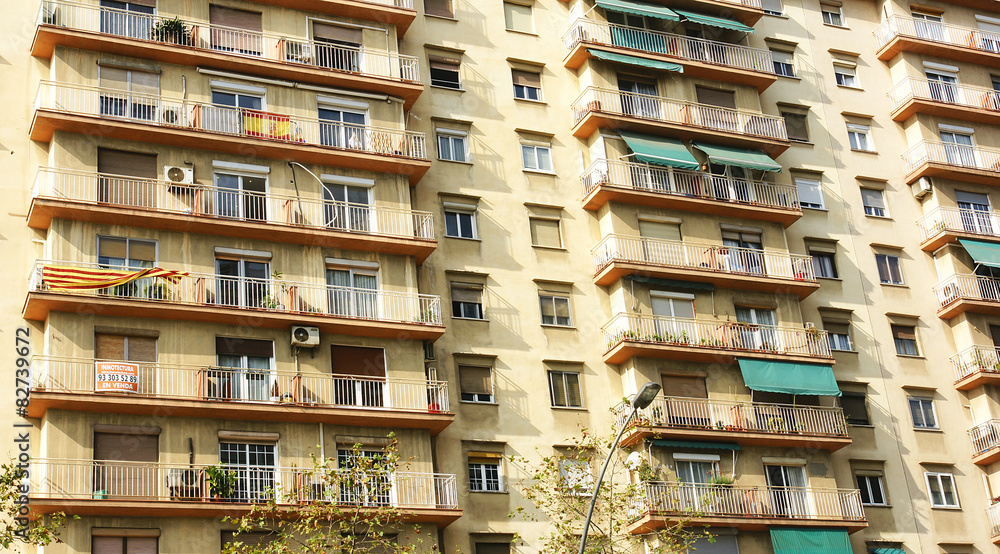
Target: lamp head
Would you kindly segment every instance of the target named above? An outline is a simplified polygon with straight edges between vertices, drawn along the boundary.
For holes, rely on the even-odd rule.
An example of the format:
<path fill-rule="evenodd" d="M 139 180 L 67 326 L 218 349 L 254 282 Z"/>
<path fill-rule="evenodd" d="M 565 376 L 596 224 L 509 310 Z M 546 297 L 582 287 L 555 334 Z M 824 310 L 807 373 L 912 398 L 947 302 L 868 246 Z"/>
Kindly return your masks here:
<path fill-rule="evenodd" d="M 648 407 L 652 402 L 661 389 L 661 385 L 654 382 L 647 382 L 640 390 L 633 399 L 631 405 L 635 408 L 642 409 Z"/>

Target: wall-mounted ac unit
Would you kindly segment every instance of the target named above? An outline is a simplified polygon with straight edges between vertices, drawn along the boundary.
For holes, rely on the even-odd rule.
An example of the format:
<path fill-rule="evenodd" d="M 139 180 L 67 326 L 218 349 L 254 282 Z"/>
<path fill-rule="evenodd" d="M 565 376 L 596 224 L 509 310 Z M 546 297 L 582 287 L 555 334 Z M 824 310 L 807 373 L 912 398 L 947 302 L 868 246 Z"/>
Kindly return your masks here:
<path fill-rule="evenodd" d="M 944 286 L 941 290 L 942 297 L 945 301 L 949 301 L 958 297 L 959 293 L 958 286 L 952 283 Z"/>
<path fill-rule="evenodd" d="M 318 346 L 320 342 L 320 333 L 318 327 L 302 326 L 293 326 L 291 329 L 291 344 L 295 346 L 312 348 Z"/>
<path fill-rule="evenodd" d="M 168 469 L 167 482 L 168 487 L 177 489 L 188 488 L 198 485 L 199 481 L 198 471 L 193 469 Z"/>
<path fill-rule="evenodd" d="M 163 175 L 164 173 L 164 179 L 172 183 L 179 184 L 193 184 L 193 167 L 171 166 L 164 166 Z"/>
<path fill-rule="evenodd" d="M 922 177 L 911 185 L 914 198 L 921 199 L 929 195 L 933 192 L 933 183 L 929 177 Z"/>
<path fill-rule="evenodd" d="M 183 114 L 179 109 L 173 108 L 159 108 L 159 123 L 164 125 L 177 126 L 185 126 Z"/>

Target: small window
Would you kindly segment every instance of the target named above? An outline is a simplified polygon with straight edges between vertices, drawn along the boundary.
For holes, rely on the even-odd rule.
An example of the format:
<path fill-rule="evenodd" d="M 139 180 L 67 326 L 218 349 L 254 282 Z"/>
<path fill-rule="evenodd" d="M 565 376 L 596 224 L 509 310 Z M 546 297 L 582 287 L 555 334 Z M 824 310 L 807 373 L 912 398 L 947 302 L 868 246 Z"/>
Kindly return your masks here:
<path fill-rule="evenodd" d="M 466 132 L 447 129 L 437 129 L 438 159 L 446 161 L 469 162 L 468 145 L 468 135 Z"/>
<path fill-rule="evenodd" d="M 484 452 L 480 453 L 470 452 L 468 456 L 469 480 L 469 488 L 471 492 L 503 492 L 504 488 L 502 468 L 502 454 Z"/>
<path fill-rule="evenodd" d="M 847 423 L 853 425 L 870 425 L 870 419 L 867 407 L 866 394 L 861 392 L 846 392 L 845 390 L 840 398 L 840 403 L 844 413 Z"/>
<path fill-rule="evenodd" d="M 441 87 L 460 90 L 461 88 L 460 74 L 461 60 L 457 58 L 438 56 L 433 56 L 429 57 L 431 85 Z"/>
<path fill-rule="evenodd" d="M 850 332 L 850 325 L 846 323 L 828 323 L 824 322 L 824 327 L 828 334 L 828 339 L 831 350 L 844 351 L 853 351 L 853 347 Z"/>
<path fill-rule="evenodd" d="M 426 15 L 432 15 L 441 17 L 454 18 L 454 13 L 452 4 L 452 0 L 424 0 L 424 10 Z"/>
<path fill-rule="evenodd" d="M 847 128 L 848 136 L 851 149 L 861 151 L 874 152 L 875 150 L 871 135 L 871 129 L 870 125 L 865 125 L 848 123 Z"/>
<path fill-rule="evenodd" d="M 484 319 L 483 298 L 483 286 L 478 284 L 452 282 L 451 285 L 452 309 L 452 316 L 456 318 L 477 319 Z"/>
<path fill-rule="evenodd" d="M 511 543 L 509 542 L 475 542 L 475 554 L 511 554 Z"/>
<path fill-rule="evenodd" d="M 156 554 L 158 551 L 158 537 L 126 536 L 92 536 L 92 552 L 96 553 L 113 554 Z"/>
<path fill-rule="evenodd" d="M 488 367 L 465 365 L 458 365 L 461 394 L 461 400 L 467 402 L 494 403 L 494 391 L 492 375 L 493 372 L 492 367 Z"/>
<path fill-rule="evenodd" d="M 580 385 L 580 374 L 575 372 L 553 371 L 548 371 L 552 406 L 557 407 L 569 407 L 578 408 L 583 406 Z"/>
<path fill-rule="evenodd" d="M 926 472 L 925 476 L 932 507 L 937 508 L 958 508 L 959 506 L 953 475 L 949 473 Z"/>
<path fill-rule="evenodd" d="M 794 60 L 793 53 L 780 50 L 771 50 L 774 72 L 780 76 L 793 77 L 795 76 L 793 64 Z"/>
<path fill-rule="evenodd" d="M 802 208 L 825 209 L 825 205 L 822 192 L 821 184 L 819 179 L 799 178 L 794 179 L 799 199 L 799 203 Z"/>
<path fill-rule="evenodd" d="M 781 116 L 783 117 L 786 128 L 788 138 L 793 141 L 808 142 L 809 138 L 807 123 L 807 114 L 786 112 L 782 111 Z"/>
<path fill-rule="evenodd" d="M 820 5 L 824 24 L 836 26 L 844 26 L 844 18 L 841 6 L 830 4 L 821 3 Z"/>
<path fill-rule="evenodd" d="M 529 222 L 532 246 L 536 246 L 552 248 L 562 248 L 560 229 L 560 220 L 556 219 L 535 217 L 530 217 Z"/>
<path fill-rule="evenodd" d="M 861 193 L 865 215 L 884 218 L 888 216 L 883 190 L 867 188 L 861 188 Z"/>
<path fill-rule="evenodd" d="M 570 495 L 590 496 L 593 489 L 593 476 L 589 462 L 587 460 L 564 458 L 559 459 L 559 471 L 562 488 Z"/>
<path fill-rule="evenodd" d="M 547 145 L 526 144 L 522 143 L 521 146 L 523 168 L 527 170 L 547 172 L 553 172 L 553 166 L 551 154 L 551 147 Z"/>
<path fill-rule="evenodd" d="M 900 256 L 897 254 L 879 253 L 875 255 L 877 267 L 881 284 L 901 285 L 904 284 L 901 268 Z"/>
<path fill-rule="evenodd" d="M 530 33 L 534 32 L 532 13 L 532 4 L 523 4 L 511 2 L 503 2 L 506 30 Z"/>
<path fill-rule="evenodd" d="M 891 332 L 893 336 L 895 348 L 898 355 L 915 356 L 919 355 L 916 339 L 914 326 L 896 325 L 891 325 Z"/>
<path fill-rule="evenodd" d="M 156 263 L 157 241 L 144 240 L 121 237 L 98 236 L 98 264 L 103 267 L 115 267 L 136 269 L 153 267 Z"/>
<path fill-rule="evenodd" d="M 915 429 L 937 429 L 938 427 L 933 399 L 928 397 L 919 397 L 911 396 L 908 400 L 913 425 Z"/>
<path fill-rule="evenodd" d="M 858 82 L 856 73 L 856 69 L 855 67 L 834 63 L 834 72 L 837 85 L 848 87 L 858 87 Z"/>
<path fill-rule="evenodd" d="M 831 252 L 826 252 L 810 251 L 814 273 L 816 277 L 825 278 L 838 278 L 838 274 L 835 261 L 835 254 Z"/>
<path fill-rule="evenodd" d="M 782 0 L 762 0 L 761 3 L 764 13 L 770 15 L 774 15 L 779 16 L 783 15 L 783 9 Z"/>
<path fill-rule="evenodd" d="M 449 237 L 471 239 L 478 239 L 476 220 L 476 215 L 477 207 L 474 205 L 469 205 L 445 202 L 444 206 L 445 226 L 446 224 L 445 235 Z"/>
<path fill-rule="evenodd" d="M 861 499 L 863 505 L 878 506 L 883 506 L 887 505 L 886 496 L 884 492 L 883 477 L 881 472 L 860 472 L 855 475 L 857 486 L 860 491 Z"/>
<path fill-rule="evenodd" d="M 572 321 L 570 311 L 570 303 L 568 297 L 544 293 L 540 293 L 539 298 L 540 302 L 542 325 L 565 326 L 572 326 Z"/>
<path fill-rule="evenodd" d="M 512 78 L 515 98 L 525 100 L 542 101 L 541 88 L 541 73 L 517 70 L 512 70 Z"/>

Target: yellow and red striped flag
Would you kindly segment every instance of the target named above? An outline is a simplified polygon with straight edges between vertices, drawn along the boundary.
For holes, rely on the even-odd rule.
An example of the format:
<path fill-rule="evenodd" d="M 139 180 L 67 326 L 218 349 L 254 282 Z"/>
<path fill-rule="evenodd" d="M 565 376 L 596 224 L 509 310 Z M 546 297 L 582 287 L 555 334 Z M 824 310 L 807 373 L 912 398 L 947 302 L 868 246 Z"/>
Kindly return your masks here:
<path fill-rule="evenodd" d="M 50 289 L 59 290 L 91 290 L 107 288 L 119 285 L 142 278 L 157 277 L 176 285 L 182 277 L 190 275 L 186 272 L 167 270 L 160 268 L 148 268 L 137 270 L 121 270 L 102 268 L 87 268 L 67 266 L 52 266 L 47 265 L 42 268 L 43 283 Z"/>

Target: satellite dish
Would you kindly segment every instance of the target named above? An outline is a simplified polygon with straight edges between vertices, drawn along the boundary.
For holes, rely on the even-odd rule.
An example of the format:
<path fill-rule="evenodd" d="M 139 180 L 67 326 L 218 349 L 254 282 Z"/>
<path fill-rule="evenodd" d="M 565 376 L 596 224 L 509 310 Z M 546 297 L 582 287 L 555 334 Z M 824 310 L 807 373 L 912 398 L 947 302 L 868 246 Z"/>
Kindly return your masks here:
<path fill-rule="evenodd" d="M 643 461 L 641 453 L 637 451 L 633 451 L 626 459 L 624 463 L 626 467 L 631 470 L 635 470 L 641 465 Z"/>

